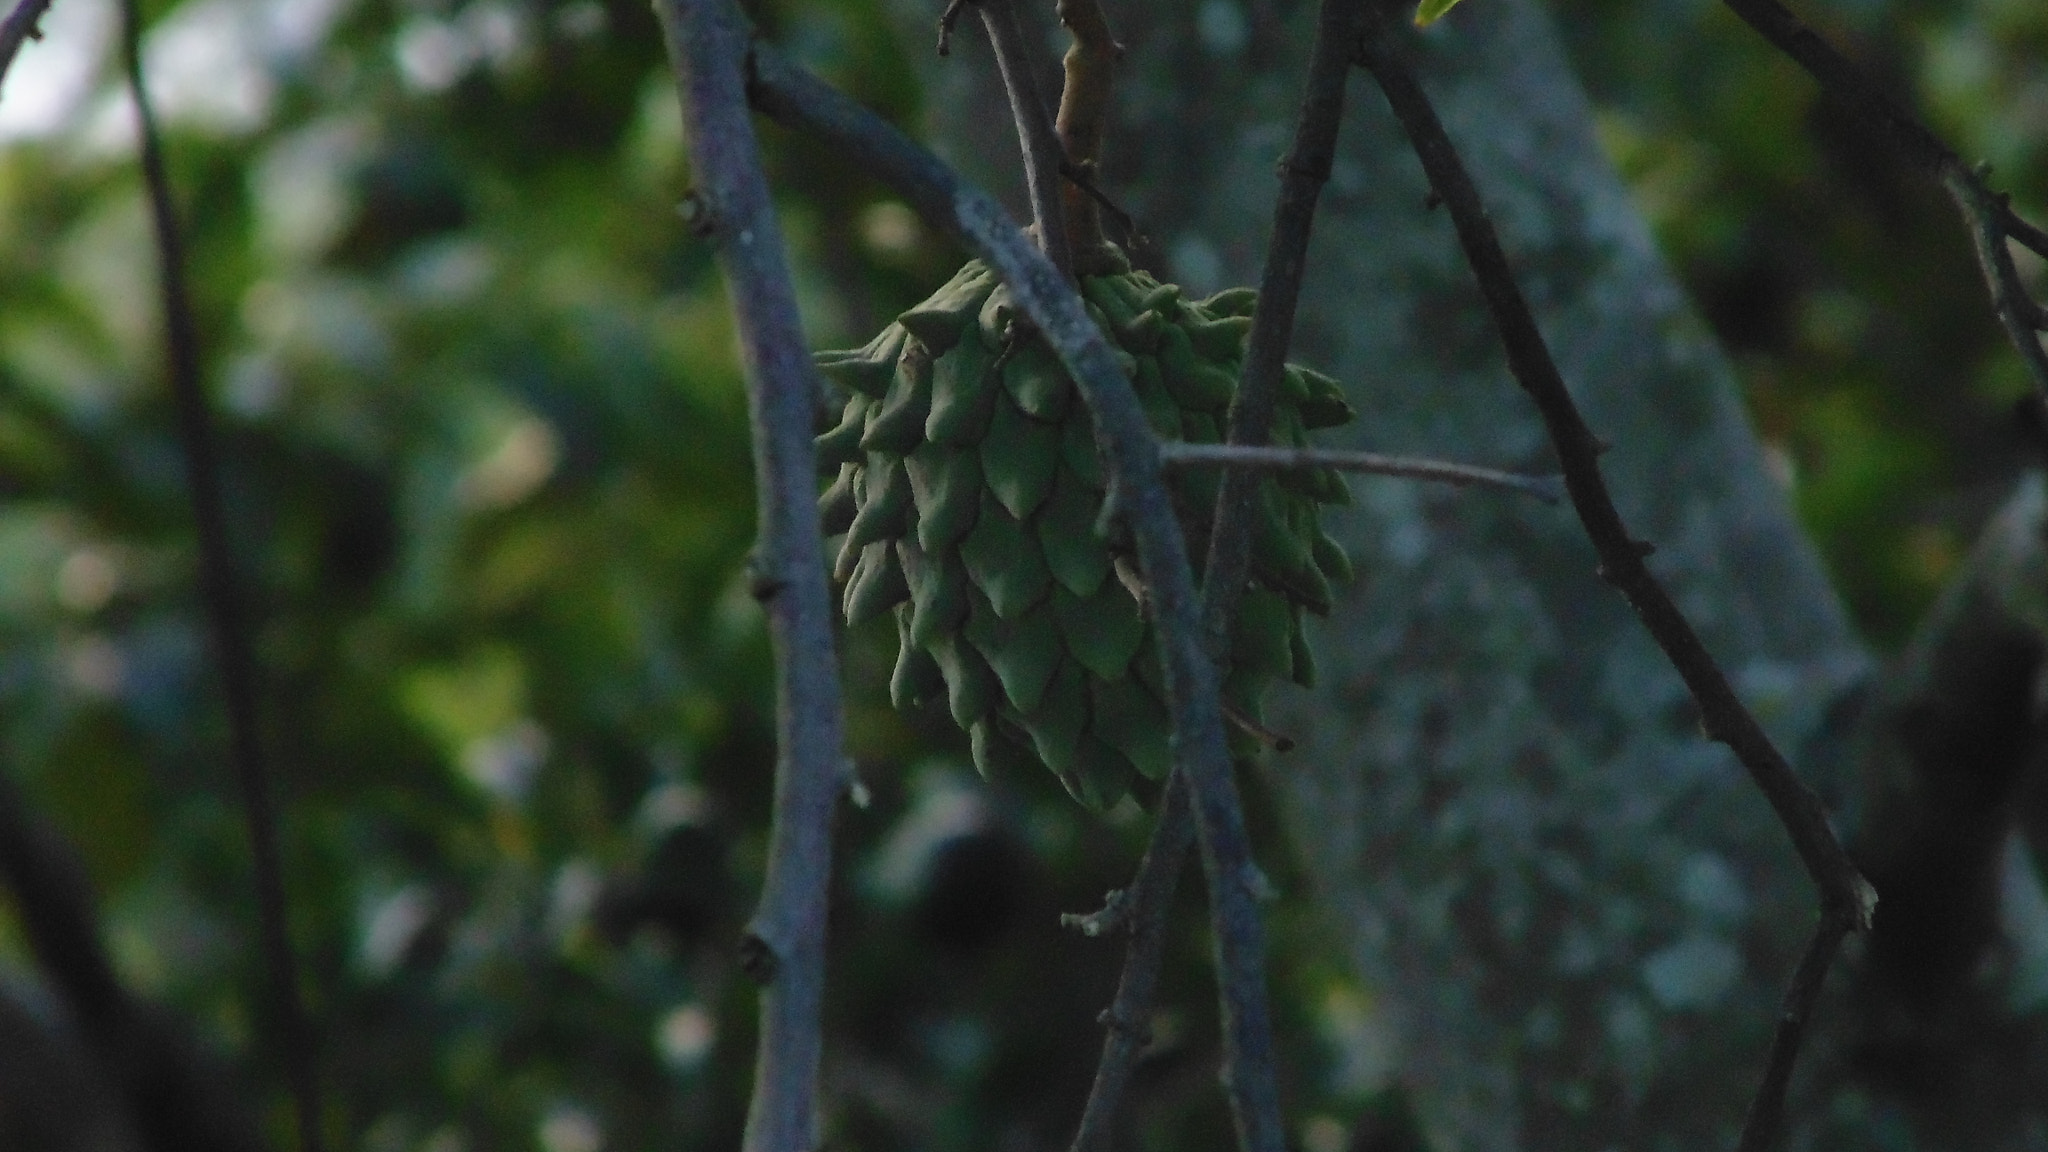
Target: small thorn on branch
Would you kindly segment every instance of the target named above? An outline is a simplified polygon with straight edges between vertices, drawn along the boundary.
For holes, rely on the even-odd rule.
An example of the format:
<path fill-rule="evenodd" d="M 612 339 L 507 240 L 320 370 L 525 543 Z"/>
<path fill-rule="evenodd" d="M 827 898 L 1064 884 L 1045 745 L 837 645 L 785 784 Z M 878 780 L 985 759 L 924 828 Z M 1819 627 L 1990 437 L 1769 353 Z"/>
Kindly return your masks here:
<path fill-rule="evenodd" d="M 1222 710 L 1227 721 L 1264 745 L 1282 753 L 1293 751 L 1296 741 L 1284 734 L 1266 727 L 1226 700 L 1222 705 Z"/>

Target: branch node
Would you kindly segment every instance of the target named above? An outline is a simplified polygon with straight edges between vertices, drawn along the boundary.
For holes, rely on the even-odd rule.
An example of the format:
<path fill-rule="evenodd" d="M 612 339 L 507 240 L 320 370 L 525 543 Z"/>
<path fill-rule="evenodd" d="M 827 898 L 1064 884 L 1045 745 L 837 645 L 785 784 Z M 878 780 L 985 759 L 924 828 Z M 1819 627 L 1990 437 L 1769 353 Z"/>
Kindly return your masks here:
<path fill-rule="evenodd" d="M 1132 899 L 1126 889 L 1112 889 L 1106 894 L 1103 907 L 1096 912 L 1084 914 L 1062 913 L 1059 921 L 1063 928 L 1079 931 L 1085 937 L 1096 938 L 1122 929 L 1131 914 Z"/>
<path fill-rule="evenodd" d="M 718 230 L 718 221 L 709 201 L 700 191 L 691 188 L 676 206 L 676 213 L 681 218 L 690 234 L 699 239 L 708 239 Z"/>
<path fill-rule="evenodd" d="M 758 602 L 767 603 L 788 588 L 788 581 L 774 565 L 757 551 L 749 555 L 747 566 L 749 594 Z"/>
<path fill-rule="evenodd" d="M 849 756 L 843 761 L 842 774 L 844 793 L 847 799 L 856 809 L 866 810 L 872 802 L 872 793 L 859 774 L 857 763 Z"/>
<path fill-rule="evenodd" d="M 756 932 L 748 931 L 738 945 L 738 960 L 741 970 L 758 984 L 765 987 L 773 983 L 780 969 L 780 960 L 772 946 Z"/>

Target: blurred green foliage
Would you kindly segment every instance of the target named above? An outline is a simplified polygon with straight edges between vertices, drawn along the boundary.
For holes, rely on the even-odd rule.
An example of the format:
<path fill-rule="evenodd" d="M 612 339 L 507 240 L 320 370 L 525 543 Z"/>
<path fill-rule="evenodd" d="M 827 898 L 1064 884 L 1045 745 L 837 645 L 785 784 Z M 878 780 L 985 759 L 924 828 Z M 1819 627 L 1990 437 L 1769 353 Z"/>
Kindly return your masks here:
<path fill-rule="evenodd" d="M 233 526 L 260 631 L 266 729 L 288 800 L 292 915 L 318 1017 L 336 1146 L 375 1152 L 736 1146 L 751 1062 L 753 996 L 731 957 L 763 860 L 771 756 L 766 638 L 741 570 L 752 531 L 751 473 L 732 331 L 709 256 L 673 211 L 686 185 L 675 102 L 648 8 L 619 0 L 187 0 L 154 8 L 147 52 L 187 213 L 208 371 L 223 421 Z M 109 940 L 126 979 L 184 1012 L 238 1062 L 275 1135 L 286 1131 L 279 1062 L 260 1004 L 245 852 L 205 666 L 187 515 L 158 352 L 154 272 L 106 0 L 59 0 L 0 106 L 0 763 L 82 847 L 106 900 Z M 1745 372 L 1757 416 L 1859 616 L 1882 642 L 1897 640 L 1937 586 L 2019 457 L 2003 411 L 2021 387 L 1947 206 L 1852 133 L 1797 74 L 1706 0 L 1567 0 L 1561 10 L 1615 150 L 1672 257 Z M 852 744 L 874 800 L 842 818 L 828 1064 L 834 1148 L 1057 1147 L 1078 1114 L 1119 949 L 1058 933 L 1056 912 L 1090 910 L 1135 864 L 1142 819 L 1086 820 L 1047 778 L 977 783 L 949 726 L 887 709 L 888 641 L 882 627 L 847 638 Z M 2048 9 L 2030 0 L 1868 0 L 1821 10 L 1825 26 L 1925 104 L 1964 150 L 1989 157 L 2029 211 L 2048 203 Z M 959 257 L 856 171 L 764 128 L 810 330 L 820 347 L 855 342 L 948 275 Z M 1304 912 L 1282 903 L 1276 933 L 1289 1091 L 1306 1149 L 1331 1152 L 1374 1129 L 1387 1074 L 1367 1003 L 1323 957 Z M 1211 1147 L 1228 1125 L 1213 1080 L 1215 1038 L 1196 891 L 1184 893 L 1163 1003 L 1129 1123 L 1137 1147 Z M 774 0 L 757 15 L 791 52 L 902 124 L 918 125 L 917 69 L 872 0 Z M 1300 891 L 1269 815 L 1257 812 L 1279 888 Z M 27 970 L 18 923 L 0 912 L 0 970 Z"/>
<path fill-rule="evenodd" d="M 1755 418 L 1851 610 L 1873 641 L 1885 648 L 1900 644 L 2029 455 L 2013 406 L 2030 386 L 1994 318 L 1965 233 L 1949 201 L 1859 128 L 1802 73 L 1713 0 L 1564 0 L 1559 11 L 1581 73 L 1602 106 L 1601 129 L 1674 265 L 1741 372 Z M 1800 14 L 1928 120 L 1967 160 L 1986 160 L 2020 212 L 2037 221 L 2048 207 L 2048 7 L 2022 0 L 1836 0 L 1799 5 Z M 2022 269 L 2040 290 L 2042 263 L 2021 252 Z"/>

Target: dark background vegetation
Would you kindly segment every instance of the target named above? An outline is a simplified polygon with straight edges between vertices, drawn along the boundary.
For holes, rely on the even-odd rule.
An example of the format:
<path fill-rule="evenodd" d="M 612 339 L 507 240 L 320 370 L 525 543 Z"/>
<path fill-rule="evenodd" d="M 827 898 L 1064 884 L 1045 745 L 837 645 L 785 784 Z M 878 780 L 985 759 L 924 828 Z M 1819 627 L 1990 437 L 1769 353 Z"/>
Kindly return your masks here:
<path fill-rule="evenodd" d="M 709 256 L 674 212 L 686 186 L 673 88 L 647 6 L 608 0 L 187 0 L 153 7 L 148 51 L 188 219 L 207 364 L 228 445 L 230 512 L 260 633 L 267 738 L 283 777 L 292 921 L 317 1019 L 334 1146 L 370 1152 L 736 1147 L 751 1060 L 753 997 L 733 950 L 763 864 L 771 757 L 765 633 L 741 572 L 753 519 L 744 407 L 728 316 Z M 80 849 L 103 898 L 107 941 L 125 981 L 193 1022 L 282 1147 L 289 1123 L 255 947 L 247 856 L 202 649 L 191 538 L 159 347 L 153 264 L 106 0 L 60 0 L 0 99 L 0 767 Z M 2025 392 L 1946 201 L 1850 130 L 1793 67 L 1704 0 L 1565 0 L 1556 7 L 1614 155 L 1693 297 L 1739 366 L 1758 425 L 1858 620 L 1879 647 L 1900 643 L 2022 462 L 2011 406 Z M 826 1075 L 835 1149 L 1061 1147 L 1080 1108 L 1119 951 L 1056 927 L 1129 877 L 1146 828 L 1137 811 L 1090 819 L 1046 777 L 977 781 L 950 727 L 886 708 L 889 640 L 879 629 L 846 638 L 852 746 L 872 802 L 842 818 Z M 1987 157 L 2035 218 L 2048 198 L 2048 7 L 2035 0 L 1837 0 L 1804 13 L 1921 107 L 1964 155 Z M 945 278 L 959 257 L 865 179 L 767 129 L 810 333 L 821 347 L 854 341 Z M 1276 987 L 1287 1051 L 1283 1082 L 1309 1152 L 1363 1145 L 1378 1121 L 1354 1041 L 1372 1007 L 1319 945 L 1306 910 L 1276 904 Z M 1179 938 L 1128 1125 L 1136 1147 L 1216 1147 L 1226 1140 L 1203 939 Z M 924 41 L 898 41 L 875 0 L 772 0 L 755 15 L 788 51 L 913 130 Z M 0 900 L 0 994 L 44 1004 L 12 907 Z M 1253 793 L 1277 889 L 1301 889 Z"/>

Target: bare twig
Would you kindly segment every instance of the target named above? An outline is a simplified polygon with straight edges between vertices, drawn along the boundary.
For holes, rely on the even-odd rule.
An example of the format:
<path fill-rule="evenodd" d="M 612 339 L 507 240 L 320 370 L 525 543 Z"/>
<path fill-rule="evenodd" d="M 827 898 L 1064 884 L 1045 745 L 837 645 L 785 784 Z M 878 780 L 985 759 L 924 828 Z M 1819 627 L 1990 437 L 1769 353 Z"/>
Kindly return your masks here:
<path fill-rule="evenodd" d="M 1270 433 L 1278 385 L 1291 332 L 1316 200 L 1328 177 L 1342 110 L 1342 94 L 1363 22 L 1364 5 L 1358 0 L 1323 0 L 1293 147 L 1283 166 L 1272 237 L 1248 354 L 1232 413 L 1228 446 L 1161 445 L 1162 461 L 1168 465 L 1196 463 L 1200 447 L 1252 454 L 1205 462 L 1251 464 Z M 1109 1014 L 1110 1030 L 1074 1145 L 1074 1152 L 1091 1152 L 1105 1142 L 1142 1039 L 1124 1025 L 1149 1011 L 1156 978 L 1160 927 L 1180 858 L 1191 838 L 1186 815 L 1164 805 L 1131 902 L 1134 930 L 1117 996 Z M 1249 574 L 1249 525 L 1261 478 L 1247 467 L 1226 477 L 1217 506 L 1205 568 L 1203 611 L 1205 648 L 1219 665 L 1228 658 L 1229 620 Z M 1163 872 L 1169 877 L 1162 896 L 1144 882 L 1149 872 Z M 1260 730 L 1276 746 L 1289 742 Z M 1249 718 L 1229 717 L 1242 726 Z M 1069 93 L 1075 87 L 1070 66 Z"/>
<path fill-rule="evenodd" d="M 1989 167 L 1973 168 L 1821 36 L 1775 0 L 1723 0 L 1730 10 L 1816 79 L 1828 94 L 1900 151 L 1911 164 L 1947 191 L 1970 229 L 1982 271 L 2000 320 L 2042 394 L 2048 397 L 2048 357 L 2036 332 L 2040 306 L 2028 297 L 2005 246 L 2008 238 L 2048 257 L 2048 234 L 2017 216 L 2004 195 L 1992 191 L 1987 182 Z"/>
<path fill-rule="evenodd" d="M 2048 328 L 2048 312 L 2028 295 L 2006 242 L 2008 237 L 2003 221 L 2010 211 L 2003 196 L 1991 194 L 1975 172 L 1965 172 L 1959 164 L 1945 169 L 1938 178 L 1964 215 L 1983 276 L 1989 288 L 1995 313 L 2036 384 L 2040 395 L 2048 399 L 2048 354 L 2037 331 Z"/>
<path fill-rule="evenodd" d="M 1028 196 L 1033 213 L 1040 248 L 1063 276 L 1071 274 L 1072 254 L 1059 174 L 1063 159 L 1061 144 L 1041 94 L 1029 41 L 1019 25 L 1015 0 L 971 0 L 978 8 L 989 35 L 1012 110 L 1025 170 Z"/>
<path fill-rule="evenodd" d="M 1119 1104 L 1147 1037 L 1144 1025 L 1154 1001 L 1166 937 L 1166 913 L 1172 902 L 1181 870 L 1195 837 L 1185 778 L 1178 771 L 1170 775 L 1152 837 L 1133 882 L 1120 901 L 1121 919 L 1131 931 L 1116 997 L 1101 1017 L 1107 1031 L 1098 1068 L 1072 1144 L 1072 1152 L 1098 1152 L 1108 1146 Z"/>
<path fill-rule="evenodd" d="M 810 426 L 816 376 L 801 332 L 796 302 L 747 104 L 743 65 L 750 33 L 732 0 L 665 0 L 657 6 L 678 80 L 687 143 L 704 211 L 703 234 L 715 245 L 732 301 L 747 380 L 761 529 L 752 563 L 753 591 L 766 607 L 778 669 L 777 765 L 769 860 L 761 901 L 747 931 L 748 968 L 765 984 L 755 1083 L 743 1148 L 748 1152 L 808 1152 L 816 1146 L 814 1115 L 820 1050 L 832 816 L 846 783 L 832 615 L 815 495 L 817 470 Z"/>
<path fill-rule="evenodd" d="M 54 991 L 111 1085 L 116 1089 L 147 1149 L 206 1149 L 210 1152 L 259 1152 L 266 1147 L 240 1094 L 172 1015 L 138 998 L 120 981 L 100 931 L 97 902 L 82 858 L 58 829 L 32 811 L 27 796 L 8 774 L 0 771 L 0 884 L 12 893 L 24 937 L 49 988 Z"/>
<path fill-rule="evenodd" d="M 302 1003 L 294 951 L 288 932 L 276 804 L 258 731 L 254 654 L 227 533 L 218 452 L 202 378 L 198 336 L 186 275 L 184 245 L 159 131 L 143 75 L 140 50 L 141 22 L 138 0 L 123 0 L 123 57 L 140 127 L 141 161 L 158 254 L 168 374 L 198 540 L 201 589 L 229 732 L 230 752 L 252 848 L 261 942 L 272 986 L 272 999 L 297 1113 L 297 1130 L 302 1152 L 320 1152 L 322 1141 L 313 1031 Z"/>
<path fill-rule="evenodd" d="M 1129 921 L 1132 908 L 1132 895 L 1127 889 L 1115 889 L 1107 893 L 1102 908 L 1093 913 L 1079 914 L 1062 913 L 1060 917 L 1060 926 L 1077 931 L 1090 938 L 1108 935 L 1121 930 Z"/>
<path fill-rule="evenodd" d="M 1742 1137 L 1741 1152 L 1759 1152 L 1779 1142 L 1784 1088 L 1824 974 L 1847 931 L 1867 930 L 1877 897 L 1837 841 L 1819 799 L 1797 776 L 1733 690 L 1692 627 L 1644 563 L 1650 546 L 1631 537 L 1609 495 L 1598 461 L 1602 445 L 1583 421 L 1520 291 L 1475 188 L 1426 96 L 1377 23 L 1362 42 L 1361 61 L 1379 84 L 1451 218 L 1501 337 L 1513 374 L 1538 407 L 1560 459 L 1570 498 L 1600 559 L 1599 575 L 1626 598 L 1693 694 L 1706 736 L 1729 746 L 1771 804 L 1821 895 L 1821 927 L 1789 990 L 1765 1078 Z"/>
<path fill-rule="evenodd" d="M 1067 164 L 1083 177 L 1064 187 L 1064 202 L 1077 266 L 1086 274 L 1100 266 L 1104 242 L 1097 202 L 1089 194 L 1109 116 L 1115 66 L 1124 50 L 1115 40 L 1098 0 L 1057 0 L 1056 15 L 1073 39 L 1063 60 L 1064 84 L 1057 119 L 1057 133 Z"/>
<path fill-rule="evenodd" d="M 0 23 L 0 84 L 4 84 L 5 77 L 20 50 L 27 40 L 41 40 L 40 21 L 51 4 L 51 0 L 19 0 L 14 8 Z"/>
<path fill-rule="evenodd" d="M 1232 404 L 1227 439 L 1231 445 L 1263 445 L 1269 437 L 1296 313 L 1317 200 L 1330 174 L 1343 108 L 1344 88 L 1365 22 L 1366 0 L 1322 0 L 1309 69 L 1290 152 L 1280 166 L 1280 189 L 1274 205 L 1273 225 L 1238 389 Z M 1269 480 L 1245 468 L 1225 475 L 1214 511 L 1205 575 L 1204 638 L 1220 664 L 1228 661 L 1230 623 L 1249 575 L 1251 528 L 1261 486 Z"/>
<path fill-rule="evenodd" d="M 1256 904 L 1256 875 L 1224 737 L 1216 670 L 1202 643 L 1193 576 L 1148 421 L 1107 342 L 1064 277 L 1023 239 L 1001 207 L 984 192 L 965 184 L 930 153 L 805 71 L 757 44 L 753 56 L 753 99 L 767 114 L 851 153 L 933 225 L 953 235 L 995 270 L 1069 372 L 1094 416 L 1096 438 L 1131 525 L 1159 633 L 1166 694 L 1181 771 L 1188 774 L 1208 882 L 1224 1009 L 1225 1074 L 1242 1147 L 1249 1152 L 1278 1152 L 1284 1145 L 1273 1067 L 1270 1015 L 1264 977 L 1264 932 Z"/>
<path fill-rule="evenodd" d="M 1432 459 L 1383 455 L 1376 453 L 1267 446 L 1165 442 L 1160 445 L 1166 467 L 1221 466 L 1253 472 L 1317 468 L 1442 482 L 1457 486 L 1477 485 L 1528 495 L 1552 505 L 1564 497 L 1564 488 L 1558 477 L 1526 475 Z"/>
<path fill-rule="evenodd" d="M 1852 915 L 1825 910 L 1786 990 L 1758 1089 L 1747 1110 L 1737 1152 L 1770 1152 L 1782 1143 L 1787 1092 L 1812 1009 L 1817 1003 L 1827 973 L 1846 935 L 1858 927 Z"/>
<path fill-rule="evenodd" d="M 942 57 L 950 56 L 951 40 L 957 20 L 971 0 L 949 0 L 938 21 L 937 54 Z"/>

